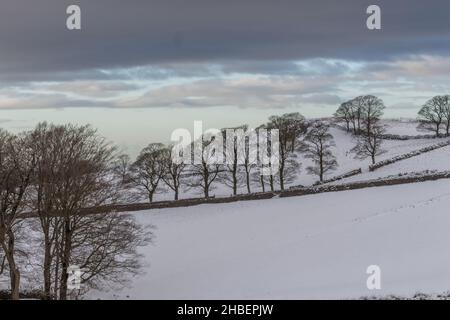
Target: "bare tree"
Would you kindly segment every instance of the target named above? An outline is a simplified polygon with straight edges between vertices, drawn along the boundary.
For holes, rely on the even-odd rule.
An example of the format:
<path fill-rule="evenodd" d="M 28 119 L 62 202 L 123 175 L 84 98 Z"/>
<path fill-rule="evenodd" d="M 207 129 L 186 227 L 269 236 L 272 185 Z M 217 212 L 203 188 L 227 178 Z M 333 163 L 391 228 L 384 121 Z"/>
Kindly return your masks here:
<path fill-rule="evenodd" d="M 291 113 L 280 116 L 273 116 L 269 117 L 269 122 L 265 125 L 261 127 L 268 130 L 277 129 L 279 134 L 279 165 L 278 178 L 281 190 L 285 189 L 286 179 L 290 180 L 294 179 L 297 172 L 296 167 L 298 168 L 300 164 L 295 160 L 294 152 L 300 144 L 299 140 L 300 136 L 306 133 L 308 125 L 303 116 L 298 113 Z M 292 169 L 293 165 L 294 169 Z"/>
<path fill-rule="evenodd" d="M 168 187 L 174 191 L 174 200 L 179 200 L 179 194 L 180 188 L 183 182 L 182 175 L 186 168 L 186 164 L 184 161 L 176 162 L 173 161 L 172 154 L 175 150 L 170 147 L 163 149 L 162 161 L 163 165 L 163 171 L 162 178 L 164 182 Z"/>
<path fill-rule="evenodd" d="M 383 101 L 377 97 L 372 95 L 362 95 L 341 104 L 334 115 L 337 122 L 343 121 L 345 122 L 347 131 L 350 131 L 350 123 L 352 126 L 353 132 L 356 136 L 363 131 L 368 132 L 371 128 L 381 117 L 385 108 Z"/>
<path fill-rule="evenodd" d="M 69 264 L 78 266 L 81 272 L 80 277 L 80 287 L 79 291 L 71 291 L 70 295 L 76 298 L 91 289 L 101 290 L 105 287 L 116 288 L 123 286 L 127 282 L 129 278 L 140 273 L 141 265 L 141 255 L 136 251 L 139 247 L 147 245 L 151 241 L 153 236 L 150 230 L 152 226 L 144 227 L 136 223 L 135 219 L 132 215 L 120 213 L 109 212 L 105 213 L 96 213 L 85 216 L 74 231 L 72 243 L 73 248 Z"/>
<path fill-rule="evenodd" d="M 352 109 L 351 102 L 347 101 L 347 102 L 342 103 L 334 114 L 334 117 L 337 122 L 341 122 L 342 121 L 345 123 L 347 132 L 350 132 L 350 125 L 354 119 L 353 111 Z"/>
<path fill-rule="evenodd" d="M 418 117 L 420 122 L 419 127 L 420 129 L 424 129 L 434 131 L 437 138 L 440 134 L 440 128 L 443 123 L 445 115 L 445 111 L 448 106 L 448 98 L 445 96 L 436 96 L 431 99 L 427 101 L 418 113 Z"/>
<path fill-rule="evenodd" d="M 152 143 L 142 150 L 136 160 L 132 165 L 130 169 L 130 179 L 132 183 L 146 194 L 150 203 L 152 203 L 154 195 L 157 191 L 160 181 L 164 174 L 164 164 L 165 146 L 160 143 Z"/>
<path fill-rule="evenodd" d="M 312 126 L 305 138 L 306 147 L 304 147 L 305 153 L 305 157 L 312 159 L 314 166 L 310 166 L 306 169 L 311 173 L 318 175 L 321 182 L 323 181 L 325 172 L 333 170 L 337 167 L 337 162 L 335 156 L 332 154 L 331 147 L 335 146 L 333 137 L 329 132 L 329 125 L 321 121 L 317 121 Z"/>
<path fill-rule="evenodd" d="M 58 198 L 58 191 L 61 187 L 60 184 L 61 173 L 59 168 L 63 165 L 67 156 L 65 153 L 67 138 L 66 128 L 62 126 L 55 126 L 44 123 L 40 123 L 31 134 L 31 136 L 36 155 L 37 161 L 33 184 L 33 193 L 31 206 L 38 215 L 40 225 L 43 237 L 43 266 L 44 294 L 47 299 L 51 299 L 56 298 L 55 294 L 58 280 L 52 273 L 55 267 L 55 259 L 61 234 L 61 230 L 63 223 L 63 218 L 50 214 L 58 209 L 56 202 Z"/>
<path fill-rule="evenodd" d="M 443 116 L 445 123 L 446 136 L 449 136 L 450 134 L 450 95 L 446 95 L 442 97 L 442 98 L 444 105 Z"/>
<path fill-rule="evenodd" d="M 54 240 L 54 260 L 51 264 L 55 266 L 53 277 L 53 282 L 55 289 L 54 295 L 58 294 L 60 300 L 65 300 L 68 296 L 68 287 L 69 267 L 74 258 L 73 254 L 80 244 L 76 244 L 75 237 L 80 229 L 85 227 L 89 220 L 82 212 L 84 208 L 95 207 L 106 204 L 114 204 L 120 190 L 117 183 L 117 178 L 114 174 L 113 162 L 116 148 L 97 135 L 96 131 L 89 126 L 83 126 L 79 127 L 70 125 L 53 127 L 47 129 L 54 132 L 52 143 L 57 143 L 57 148 L 49 150 L 53 157 L 56 153 L 57 161 L 50 166 L 47 170 L 52 172 L 52 178 L 46 180 L 43 191 L 44 200 L 41 215 L 53 215 L 59 217 L 58 224 L 52 227 L 57 236 Z"/>
<path fill-rule="evenodd" d="M 249 139 L 250 137 L 247 124 L 238 127 L 232 128 L 222 129 L 222 133 L 225 138 L 224 151 L 225 158 L 224 171 L 220 177 L 223 182 L 232 189 L 233 195 L 237 195 L 237 188 L 246 184 L 248 193 L 250 193 L 250 185 L 251 157 L 252 147 L 249 143 Z"/>
<path fill-rule="evenodd" d="M 382 140 L 381 136 L 384 132 L 384 128 L 379 125 L 374 125 L 371 130 L 368 134 L 364 134 L 358 137 L 356 146 L 350 151 L 355 152 L 355 158 L 364 159 L 370 157 L 373 165 L 376 161 L 376 156 L 378 156 L 386 152 L 386 151 L 382 149 L 382 144 L 383 140 Z"/>
<path fill-rule="evenodd" d="M 243 140 L 239 142 L 239 147 L 238 152 L 241 151 L 240 154 L 242 158 L 242 167 L 244 172 L 245 178 L 245 182 L 247 190 L 247 193 L 251 193 L 251 188 L 252 174 L 253 170 L 257 167 L 258 155 L 258 145 L 257 132 L 254 130 L 250 130 L 249 131 L 247 127 L 246 133 Z"/>
<path fill-rule="evenodd" d="M 253 181 L 256 183 L 260 184 L 260 185 L 262 192 L 266 192 L 266 188 L 267 178 L 262 174 L 261 173 L 258 167 L 257 166 L 257 170 L 254 171 L 251 176 Z M 272 185 L 273 187 L 273 184 Z"/>
<path fill-rule="evenodd" d="M 89 126 L 76 127 L 71 125 L 57 126 L 41 122 L 30 135 L 37 160 L 30 205 L 33 211 L 37 212 L 43 236 L 43 272 L 45 296 L 49 299 L 58 298 L 62 300 L 81 294 L 91 288 L 99 289 L 108 281 L 113 285 L 120 285 L 129 275 L 138 272 L 140 265 L 137 247 L 145 244 L 151 239 L 151 234 L 148 230 L 137 225 L 132 217 L 99 209 L 107 205 L 114 205 L 120 197 L 122 185 L 123 171 L 117 169 L 117 162 L 125 163 L 124 158 L 120 159 L 115 158 L 116 149 L 102 138 Z M 77 291 L 68 291 L 69 267 L 74 265 L 79 266 L 82 272 L 81 281 L 84 289 Z M 88 213 L 86 208 L 92 208 Z"/>
<path fill-rule="evenodd" d="M 193 164 L 189 166 L 189 175 L 191 179 L 186 184 L 191 188 L 200 188 L 205 198 L 209 198 L 212 187 L 212 183 L 217 179 L 219 174 L 222 170 L 223 162 L 223 141 L 220 132 L 216 133 L 204 133 L 198 140 L 193 142 L 190 146 L 190 150 L 193 158 Z"/>
<path fill-rule="evenodd" d="M 16 229 L 22 221 L 21 213 L 25 205 L 26 194 L 31 184 L 34 168 L 36 164 L 35 156 L 31 147 L 29 137 L 24 134 L 18 136 L 12 135 L 0 129 L 0 246 L 4 253 L 4 258 L 8 265 L 12 299 L 19 299 L 20 281 L 21 275 L 19 266 L 16 259 Z M 2 271 L 3 271 L 4 262 L 2 262 Z"/>
<path fill-rule="evenodd" d="M 383 101 L 377 97 L 372 95 L 363 95 L 365 96 L 360 96 L 355 99 L 361 111 L 361 121 L 364 126 L 364 131 L 366 134 L 370 133 L 372 129 L 378 122 L 383 114 L 383 111 L 385 108 Z"/>
<path fill-rule="evenodd" d="M 126 154 L 120 154 L 114 162 L 114 171 L 115 169 L 117 175 L 121 178 L 123 184 L 125 184 L 129 183 L 129 172 L 131 164 L 130 163 L 130 157 Z"/>
<path fill-rule="evenodd" d="M 362 107 L 361 101 L 355 98 L 347 102 L 350 104 L 348 105 L 351 111 L 351 115 L 353 130 L 354 134 L 357 135 L 361 132 L 361 127 L 362 109 L 363 105 Z"/>

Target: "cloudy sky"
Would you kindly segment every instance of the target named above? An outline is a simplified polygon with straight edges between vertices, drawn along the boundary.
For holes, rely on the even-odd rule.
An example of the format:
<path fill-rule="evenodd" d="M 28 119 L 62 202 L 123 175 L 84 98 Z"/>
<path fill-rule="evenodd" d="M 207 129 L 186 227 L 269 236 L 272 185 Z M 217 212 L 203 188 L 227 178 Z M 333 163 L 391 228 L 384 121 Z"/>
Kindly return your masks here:
<path fill-rule="evenodd" d="M 272 114 L 296 111 L 310 117 L 330 115 L 341 102 L 361 94 L 376 94 L 385 101 L 387 117 L 415 117 L 418 107 L 435 94 L 450 94 L 450 25 L 448 0 L 277 0 L 70 0 L 2 0 L 0 4 L 0 126 L 15 131 L 30 128 L 40 121 L 91 123 L 104 135 L 132 153 L 151 141 L 168 141 L 172 130 L 181 127 L 192 129 L 194 120 L 203 120 L 205 127 L 220 127 L 248 123 L 256 126 Z M 71 3 L 81 6 L 82 30 L 69 31 L 66 27 L 66 9 Z M 366 25 L 366 7 L 374 3 L 381 7 L 382 30 L 367 30 Z"/>

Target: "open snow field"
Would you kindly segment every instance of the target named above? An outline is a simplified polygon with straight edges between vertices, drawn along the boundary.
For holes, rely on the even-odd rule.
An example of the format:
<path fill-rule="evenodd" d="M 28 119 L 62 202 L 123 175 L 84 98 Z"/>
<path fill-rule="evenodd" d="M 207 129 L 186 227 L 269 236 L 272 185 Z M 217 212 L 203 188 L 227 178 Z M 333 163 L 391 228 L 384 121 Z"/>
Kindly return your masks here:
<path fill-rule="evenodd" d="M 167 299 L 280 299 L 327 298 L 336 299 L 357 298 L 362 296 L 396 294 L 411 295 L 419 291 L 430 293 L 450 290 L 450 213 L 450 180 L 439 181 L 329 193 L 289 198 L 221 204 L 203 205 L 194 207 L 164 209 L 135 213 L 141 223 L 155 225 L 155 243 L 142 249 L 147 265 L 145 275 L 135 278 L 130 288 L 115 292 L 92 294 L 96 298 Z M 381 290 L 371 291 L 366 288 L 366 268 L 370 265 L 378 265 L 381 269 Z"/>
<path fill-rule="evenodd" d="M 413 119 L 403 118 L 398 119 L 382 119 L 381 122 L 386 128 L 386 133 L 390 134 L 399 135 L 416 135 L 433 134 L 429 131 L 421 130 L 417 128 L 418 122 Z"/>

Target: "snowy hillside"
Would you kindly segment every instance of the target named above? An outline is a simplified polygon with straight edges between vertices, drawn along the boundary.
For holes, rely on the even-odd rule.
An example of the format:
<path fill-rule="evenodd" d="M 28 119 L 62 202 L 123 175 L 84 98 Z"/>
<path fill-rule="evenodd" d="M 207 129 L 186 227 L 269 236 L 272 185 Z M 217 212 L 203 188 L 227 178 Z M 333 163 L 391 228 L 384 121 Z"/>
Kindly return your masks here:
<path fill-rule="evenodd" d="M 417 124 L 418 124 L 416 120 L 405 118 L 398 119 L 382 119 L 381 122 L 386 128 L 386 133 L 390 134 L 399 135 L 419 135 L 430 134 L 430 132 L 428 131 L 419 130 Z"/>
<path fill-rule="evenodd" d="M 155 225 L 156 242 L 143 250 L 147 262 L 146 275 L 136 278 L 130 288 L 114 293 L 92 293 L 95 298 L 195 299 L 250 298 L 254 299 L 345 298 L 357 298 L 362 296 L 394 294 L 411 295 L 419 291 L 430 293 L 450 290 L 450 253 L 448 248 L 450 219 L 450 180 L 440 180 L 433 182 L 427 182 L 279 199 L 208 205 L 187 208 L 165 209 L 136 213 L 142 223 Z M 381 269 L 381 290 L 370 291 L 366 287 L 366 268 L 370 265 L 378 265 Z"/>
<path fill-rule="evenodd" d="M 405 174 L 414 172 L 431 171 L 450 171 L 450 146 L 448 146 L 443 148 L 435 150 L 407 159 L 382 167 L 372 172 L 366 171 L 361 174 L 351 177 L 343 179 L 338 182 L 334 182 L 333 184 L 339 184 L 383 178 L 400 174 Z"/>
<path fill-rule="evenodd" d="M 336 146 L 331 148 L 333 153 L 336 158 L 338 165 L 337 169 L 326 173 L 324 178 L 326 179 L 360 168 L 366 169 L 370 164 L 370 159 L 359 160 L 355 159 L 355 154 L 350 151 L 355 145 L 356 141 L 353 135 L 338 128 L 331 127 L 330 132 L 333 136 Z M 443 138 L 437 139 L 392 140 L 384 140 L 382 147 L 386 152 L 376 158 L 378 162 L 387 159 L 426 147 L 449 139 Z M 386 127 L 388 133 L 404 135 L 421 135 L 430 133 L 417 131 L 417 123 L 411 120 L 383 120 L 383 123 Z M 311 165 L 311 160 L 304 157 L 304 154 L 300 153 L 297 156 L 301 165 L 297 172 L 297 177 L 287 186 L 294 186 L 299 185 L 310 186 L 318 181 L 318 177 L 307 172 L 306 168 Z M 218 197 L 230 196 L 233 192 L 230 188 L 218 182 L 214 182 L 213 187 L 212 194 Z M 201 197 L 201 190 L 188 189 L 182 192 L 179 198 L 186 198 Z M 173 199 L 173 193 L 169 190 L 162 190 L 154 197 L 157 201 Z M 259 183 L 254 182 L 252 188 L 252 192 L 257 192 L 262 191 Z M 239 189 L 239 193 L 244 194 L 247 192 L 244 185 Z M 450 165 L 445 168 L 450 170 Z"/>

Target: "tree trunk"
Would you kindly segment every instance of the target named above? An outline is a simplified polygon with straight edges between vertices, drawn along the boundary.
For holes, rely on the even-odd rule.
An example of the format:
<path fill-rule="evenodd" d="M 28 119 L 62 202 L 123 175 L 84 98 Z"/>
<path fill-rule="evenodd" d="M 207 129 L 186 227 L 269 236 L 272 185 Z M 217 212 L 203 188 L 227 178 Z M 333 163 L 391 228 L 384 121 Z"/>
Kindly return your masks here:
<path fill-rule="evenodd" d="M 54 280 L 53 289 L 54 294 L 54 298 L 57 299 L 59 290 L 59 281 L 60 277 L 59 273 L 60 267 L 60 255 L 61 249 L 60 245 L 61 245 L 59 237 L 60 237 L 59 231 L 55 236 L 55 245 L 56 243 L 55 252 L 55 261 Z"/>
<path fill-rule="evenodd" d="M 49 300 L 51 299 L 51 247 L 51 243 L 49 239 L 48 230 L 46 230 L 44 237 L 44 260 L 43 265 L 44 287 L 44 294 L 46 299 Z"/>
<path fill-rule="evenodd" d="M 320 182 L 323 182 L 324 169 L 323 166 L 323 151 L 320 152 L 319 161 L 320 162 L 319 164 L 320 168 L 319 166 L 319 174 Z"/>
<path fill-rule="evenodd" d="M 149 198 L 149 203 L 152 203 L 153 201 L 153 192 L 149 192 L 148 196 Z"/>
<path fill-rule="evenodd" d="M 280 189 L 283 190 L 284 190 L 284 177 L 285 159 L 285 152 L 283 146 L 286 146 L 286 141 L 285 143 L 284 141 L 282 145 L 280 141 L 280 147 L 279 154 L 280 152 L 279 159 L 279 179 Z M 272 163 L 271 165 L 271 170 L 272 168 Z"/>
<path fill-rule="evenodd" d="M 265 184 L 263 175 L 260 175 L 260 182 L 262 187 L 262 191 L 265 192 Z"/>
<path fill-rule="evenodd" d="M 179 198 L 179 188 L 177 187 L 176 186 L 174 192 L 175 192 L 174 196 L 174 200 L 178 200 Z"/>
<path fill-rule="evenodd" d="M 282 172 L 281 170 L 279 174 L 280 182 L 280 189 L 283 190 L 284 190 L 284 177 L 282 173 Z"/>
<path fill-rule="evenodd" d="M 10 261 L 10 259 L 11 258 L 7 258 L 10 270 L 10 274 L 11 292 L 11 299 L 14 300 L 19 300 L 20 296 L 19 297 L 20 279 L 20 271 L 18 270 L 13 257 L 12 261 Z"/>
<path fill-rule="evenodd" d="M 11 300 L 19 300 L 20 278 L 20 272 L 17 267 L 14 255 L 15 249 L 15 238 L 13 233 L 10 229 L 7 233 L 8 235 L 8 241 L 7 245 L 3 245 L 4 253 L 8 262 L 10 276 L 11 296 Z"/>
<path fill-rule="evenodd" d="M 246 173 L 246 179 L 247 191 L 250 195 L 251 192 L 250 183 L 250 175 L 248 171 Z"/>
<path fill-rule="evenodd" d="M 280 181 L 280 189 L 283 190 L 284 190 L 284 163 L 282 164 L 280 163 L 279 175 Z"/>
<path fill-rule="evenodd" d="M 64 227 L 64 245 L 62 255 L 62 260 L 61 258 L 62 265 L 60 285 L 60 300 L 67 300 L 67 296 L 68 276 L 69 278 L 68 270 L 70 262 L 71 247 L 72 237 L 72 232 L 70 224 L 70 219 L 66 217 Z"/>
<path fill-rule="evenodd" d="M 372 154 L 371 157 L 372 161 L 372 165 L 376 164 L 375 163 L 375 155 Z"/>
<path fill-rule="evenodd" d="M 11 299 L 14 300 L 19 300 L 20 298 L 19 294 L 20 282 L 20 272 L 14 264 L 14 266 L 12 269 L 10 265 L 11 271 L 10 269 L 11 283 Z"/>
<path fill-rule="evenodd" d="M 209 177 L 209 173 L 210 172 L 206 171 L 204 173 L 204 196 L 205 198 L 209 198 L 209 187 L 208 183 Z"/>
<path fill-rule="evenodd" d="M 236 196 L 237 194 L 237 175 L 235 169 L 233 172 L 233 195 Z"/>
<path fill-rule="evenodd" d="M 14 300 L 19 300 L 20 276 L 20 272 L 17 267 L 15 261 L 13 254 L 10 252 L 5 253 L 8 262 L 10 277 L 11 295 L 11 299 Z"/>

